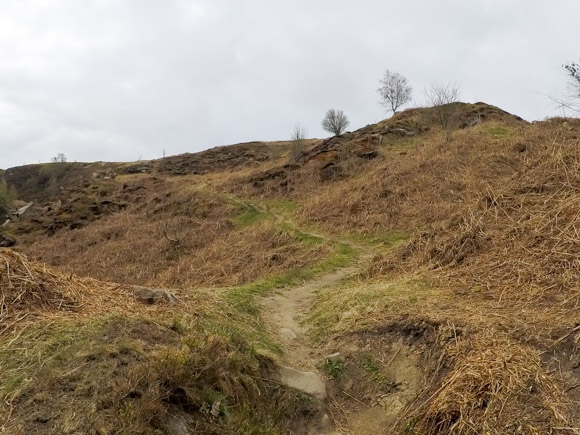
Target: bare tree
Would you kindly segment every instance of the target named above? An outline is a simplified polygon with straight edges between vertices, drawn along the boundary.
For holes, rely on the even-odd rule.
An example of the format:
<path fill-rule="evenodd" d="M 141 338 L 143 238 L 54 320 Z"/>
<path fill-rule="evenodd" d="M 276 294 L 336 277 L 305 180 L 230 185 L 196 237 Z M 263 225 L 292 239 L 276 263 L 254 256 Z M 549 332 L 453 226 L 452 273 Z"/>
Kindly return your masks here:
<path fill-rule="evenodd" d="M 51 162 L 56 163 L 63 163 L 67 162 L 67 158 L 64 153 L 58 153 L 57 156 L 51 158 Z"/>
<path fill-rule="evenodd" d="M 574 87 L 576 96 L 580 98 L 580 64 L 575 63 L 574 61 L 569 64 L 564 65 L 564 69 L 568 72 L 572 82 L 572 86 Z"/>
<path fill-rule="evenodd" d="M 345 130 L 349 126 L 350 122 L 348 118 L 342 110 L 329 109 L 326 114 L 321 124 L 323 129 L 335 135 L 336 136 L 340 136 Z"/>
<path fill-rule="evenodd" d="M 460 91 L 458 87 L 455 83 L 449 82 L 447 84 L 434 82 L 425 91 L 425 95 L 429 105 L 433 107 L 437 115 L 439 123 L 445 132 L 446 141 L 450 141 L 453 127 L 456 120 L 457 110 L 457 105 L 453 103 L 459 102 L 460 95 Z"/>
<path fill-rule="evenodd" d="M 306 137 L 307 137 L 307 130 L 300 123 L 296 123 L 294 126 L 291 138 L 290 161 L 293 163 L 297 162 L 300 158 L 304 150 Z"/>
<path fill-rule="evenodd" d="M 569 94 L 562 97 L 548 97 L 558 104 L 564 113 L 568 109 L 574 112 L 580 112 L 580 106 L 578 105 L 580 102 L 580 64 L 572 62 L 563 66 L 567 73 L 569 78 L 569 86 L 570 90 Z"/>
<path fill-rule="evenodd" d="M 398 108 L 409 102 L 411 100 L 412 92 L 412 88 L 409 84 L 407 78 L 396 72 L 393 72 L 387 69 L 385 72 L 383 77 L 380 81 L 380 86 L 377 90 L 381 97 L 381 104 L 391 111 L 395 114 Z"/>

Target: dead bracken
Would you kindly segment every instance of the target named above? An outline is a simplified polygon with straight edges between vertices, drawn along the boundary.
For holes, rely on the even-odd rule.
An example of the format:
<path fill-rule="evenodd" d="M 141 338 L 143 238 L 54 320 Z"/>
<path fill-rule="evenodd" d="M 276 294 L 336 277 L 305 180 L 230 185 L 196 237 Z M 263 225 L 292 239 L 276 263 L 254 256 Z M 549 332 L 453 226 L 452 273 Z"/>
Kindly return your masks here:
<path fill-rule="evenodd" d="M 443 131 L 432 109 L 408 109 L 378 123 L 325 140 L 243 144 L 134 164 L 113 163 L 38 165 L 10 169 L 2 174 L 24 204 L 34 204 L 0 228 L 0 240 L 10 240 L 11 248 L 0 248 L 0 427 L 7 433 L 294 433 L 519 434 L 576 434 L 580 426 L 580 121 L 558 118 L 531 124 L 488 104 L 451 103 L 456 117 L 453 135 Z M 299 374 L 293 385 L 283 373 Z"/>

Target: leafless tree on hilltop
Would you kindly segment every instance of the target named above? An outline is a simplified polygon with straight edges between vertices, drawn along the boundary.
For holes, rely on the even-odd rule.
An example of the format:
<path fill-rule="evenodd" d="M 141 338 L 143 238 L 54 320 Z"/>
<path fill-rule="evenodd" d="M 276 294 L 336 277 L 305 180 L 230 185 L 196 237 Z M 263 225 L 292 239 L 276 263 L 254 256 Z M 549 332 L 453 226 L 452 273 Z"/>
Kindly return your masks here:
<path fill-rule="evenodd" d="M 398 108 L 409 102 L 411 100 L 412 92 L 412 88 L 409 84 L 407 78 L 396 72 L 386 70 L 383 77 L 380 81 L 380 86 L 377 91 L 378 91 L 381 97 L 381 104 L 391 111 L 395 114 Z"/>
<path fill-rule="evenodd" d="M 335 135 L 336 136 L 340 136 L 345 130 L 349 126 L 350 122 L 348 118 L 342 110 L 329 109 L 326 114 L 321 124 L 323 129 Z"/>

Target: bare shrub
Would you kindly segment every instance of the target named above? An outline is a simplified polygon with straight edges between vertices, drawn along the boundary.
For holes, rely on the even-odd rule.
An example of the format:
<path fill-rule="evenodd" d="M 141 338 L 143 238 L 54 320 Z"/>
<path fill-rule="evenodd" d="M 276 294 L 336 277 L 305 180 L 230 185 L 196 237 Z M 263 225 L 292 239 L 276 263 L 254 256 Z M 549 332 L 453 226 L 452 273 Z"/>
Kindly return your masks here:
<path fill-rule="evenodd" d="M 67 162 L 67 158 L 64 153 L 58 153 L 57 156 L 51 158 L 51 162 L 54 163 L 65 163 Z"/>
<path fill-rule="evenodd" d="M 575 62 L 571 62 L 568 64 L 562 65 L 568 76 L 569 82 L 568 84 L 569 92 L 565 95 L 561 97 L 548 97 L 553 101 L 561 108 L 564 113 L 567 109 L 576 112 L 580 112 L 580 64 Z"/>
<path fill-rule="evenodd" d="M 290 154 L 289 157 L 290 163 L 296 163 L 300 158 L 304 150 L 307 131 L 300 123 L 296 123 L 293 129 L 291 140 Z"/>
<path fill-rule="evenodd" d="M 434 82 L 425 91 L 425 95 L 429 105 L 433 107 L 437 115 L 438 121 L 445 132 L 445 136 L 447 141 L 451 140 L 452 131 L 456 122 L 457 114 L 457 105 L 453 103 L 459 102 L 460 95 L 460 91 L 457 85 L 451 82 L 445 84 L 443 83 Z"/>

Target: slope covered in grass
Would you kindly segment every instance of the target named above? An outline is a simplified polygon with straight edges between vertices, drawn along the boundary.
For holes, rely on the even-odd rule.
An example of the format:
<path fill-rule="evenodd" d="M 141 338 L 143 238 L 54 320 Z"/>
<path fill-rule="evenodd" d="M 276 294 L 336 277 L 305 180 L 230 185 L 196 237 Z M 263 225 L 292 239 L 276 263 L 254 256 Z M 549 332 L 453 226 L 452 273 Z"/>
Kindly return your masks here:
<path fill-rule="evenodd" d="M 580 262 L 580 122 L 561 118 L 530 124 L 494 106 L 457 104 L 456 130 L 448 142 L 431 109 L 414 109 L 340 137 L 308 143 L 299 159 L 289 159 L 287 144 L 274 152 L 261 144 L 217 149 L 202 156 L 187 155 L 147 163 L 145 172 L 93 180 L 49 199 L 6 228 L 19 240 L 16 249 L 39 262 L 30 265 L 10 250 L 3 254 L 18 274 L 8 277 L 10 268 L 1 269 L 5 319 L 12 325 L 2 337 L 0 363 L 10 375 L 2 385 L 10 429 L 24 433 L 43 428 L 74 432 L 101 425 L 104 433 L 116 430 L 177 432 L 170 426 L 199 424 L 201 433 L 283 432 L 299 412 L 316 413 L 305 401 L 270 381 L 271 358 L 281 351 L 265 330 L 257 298 L 283 287 L 288 291 L 325 271 L 348 266 L 359 272 L 337 284 L 317 288 L 316 301 L 304 320 L 314 344 L 341 355 L 320 365 L 328 368 L 330 388 L 337 390 L 327 405 L 337 425 L 347 424 L 351 410 L 361 421 L 381 406 L 398 411 L 383 433 L 445 434 L 573 434 L 580 423 L 580 380 Z M 177 288 L 178 306 L 141 306 L 126 289 L 135 284 Z M 408 390 L 393 372 L 412 363 L 414 389 Z M 85 411 L 72 415 L 61 411 L 77 400 Z M 28 420 L 25 408 L 51 411 Z M 47 390 L 57 396 L 52 412 L 45 397 Z M 68 279 L 72 272 L 103 281 Z M 55 394 L 60 378 L 71 384 Z M 105 388 L 93 379 L 111 379 Z M 13 349 L 30 349 L 20 356 Z M 59 268 L 49 272 L 42 263 Z"/>
<path fill-rule="evenodd" d="M 257 211 L 231 197 L 203 185 L 199 179 L 182 177 L 165 179 L 143 176 L 130 176 L 107 182 L 111 197 L 126 204 L 123 210 L 100 216 L 94 220 L 86 222 L 79 228 L 62 227 L 53 232 L 23 234 L 18 249 L 34 259 L 79 275 L 121 283 L 155 286 L 184 287 L 221 286 L 247 283 L 265 275 L 273 275 L 315 263 L 331 253 L 332 247 L 322 241 L 306 242 L 295 232 L 279 227 L 267 213 Z M 15 224 L 21 226 L 34 219 L 34 209 L 27 218 Z M 57 212 L 53 219 L 60 219 L 63 213 Z"/>
<path fill-rule="evenodd" d="M 138 301 L 128 287 L 65 275 L 29 261 L 25 258 L 8 250 L 2 250 L 0 256 L 3 267 L 0 271 L 2 295 L 2 330 L 0 334 L 0 368 L 2 375 L 0 386 L 0 426 L 5 433 L 18 434 L 41 433 L 114 433 L 145 434 L 193 432 L 210 433 L 285 433 L 294 418 L 311 413 L 310 399 L 270 381 L 272 357 L 279 351 L 276 345 L 268 338 L 256 317 L 229 304 L 227 294 L 206 291 L 178 294 L 177 302 L 145 305 Z"/>

